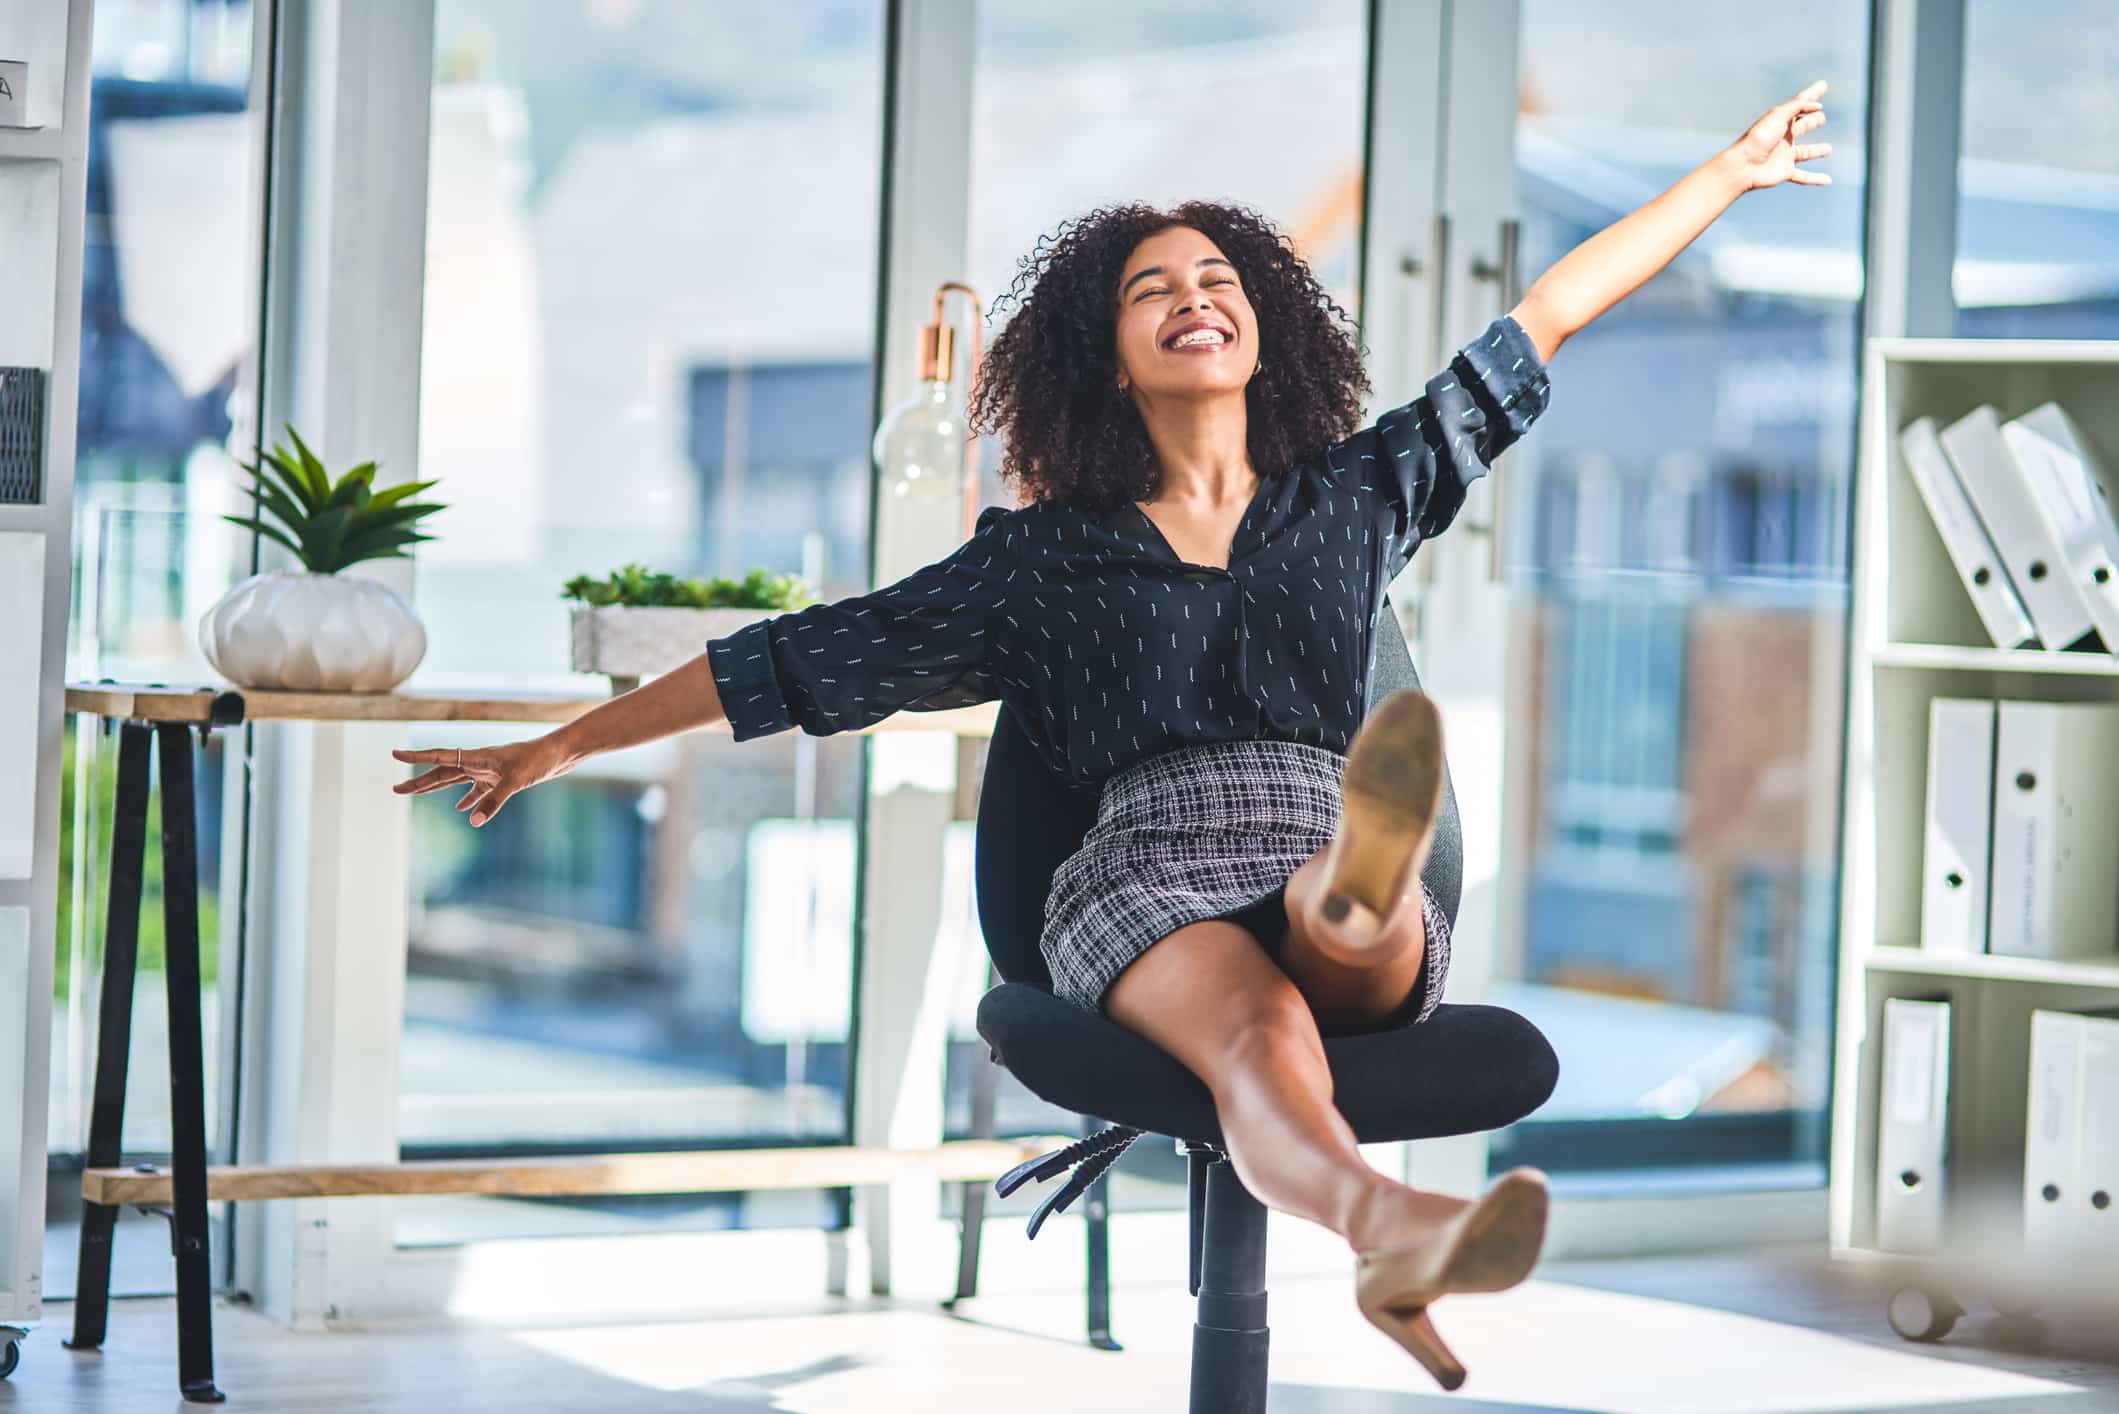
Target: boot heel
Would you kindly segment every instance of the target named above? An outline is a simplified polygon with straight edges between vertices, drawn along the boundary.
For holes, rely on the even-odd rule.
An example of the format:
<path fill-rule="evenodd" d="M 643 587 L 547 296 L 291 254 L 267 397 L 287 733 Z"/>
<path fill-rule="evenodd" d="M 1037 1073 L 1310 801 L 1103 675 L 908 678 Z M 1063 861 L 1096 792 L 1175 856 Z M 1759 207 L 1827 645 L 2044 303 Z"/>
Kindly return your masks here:
<path fill-rule="evenodd" d="M 1445 1390 L 1453 1391 L 1464 1385 L 1467 1370 L 1444 1343 L 1431 1320 L 1425 1307 L 1404 1313 L 1392 1313 L 1392 1323 L 1380 1326 L 1420 1362 Z"/>
<path fill-rule="evenodd" d="M 1356 1298 L 1363 1315 L 1416 1357 L 1446 1389 L 1456 1389 L 1466 1376 L 1463 1368 L 1441 1340 L 1426 1312 L 1433 1301 L 1450 1292 L 1496 1292 L 1516 1285 L 1529 1275 L 1541 1248 L 1549 1210 L 1546 1175 L 1535 1167 L 1519 1166 L 1506 1172 L 1482 1197 L 1427 1240 L 1412 1246 L 1366 1250 L 1356 1256 Z"/>

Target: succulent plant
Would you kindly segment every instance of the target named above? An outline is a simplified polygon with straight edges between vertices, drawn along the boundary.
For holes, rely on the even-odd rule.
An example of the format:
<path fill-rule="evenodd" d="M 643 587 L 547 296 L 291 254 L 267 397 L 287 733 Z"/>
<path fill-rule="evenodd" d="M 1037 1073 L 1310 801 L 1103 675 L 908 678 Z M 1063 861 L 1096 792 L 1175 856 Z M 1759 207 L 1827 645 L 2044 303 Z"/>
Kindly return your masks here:
<path fill-rule="evenodd" d="M 580 574 L 565 583 L 561 596 L 595 606 L 792 609 L 812 601 L 815 596 L 800 578 L 753 568 L 741 581 L 718 576 L 705 580 L 649 571 L 643 564 L 629 563 L 602 579 Z"/>
<path fill-rule="evenodd" d="M 256 483 L 244 489 L 254 502 L 252 515 L 221 518 L 272 539 L 291 549 L 310 573 L 332 574 L 363 560 L 408 557 L 404 547 L 436 538 L 414 528 L 422 517 L 445 508 L 441 504 L 417 502 L 410 499 L 438 481 L 408 482 L 376 492 L 372 486 L 377 464 L 366 462 L 334 478 L 290 426 L 287 430 L 295 451 L 279 446 L 242 465 Z M 277 526 L 264 522 L 268 512 L 279 522 Z"/>

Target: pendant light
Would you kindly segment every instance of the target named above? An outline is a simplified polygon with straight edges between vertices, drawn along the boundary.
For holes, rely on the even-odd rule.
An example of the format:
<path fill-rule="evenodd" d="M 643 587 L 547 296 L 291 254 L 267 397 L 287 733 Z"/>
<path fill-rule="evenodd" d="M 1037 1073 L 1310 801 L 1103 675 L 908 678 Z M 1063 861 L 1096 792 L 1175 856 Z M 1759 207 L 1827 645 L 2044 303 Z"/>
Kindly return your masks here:
<path fill-rule="evenodd" d="M 980 498 L 968 418 L 968 389 L 959 389 L 953 379 L 957 331 L 945 318 L 945 300 L 952 290 L 971 297 L 971 355 L 967 379 L 975 378 L 980 354 L 978 297 L 972 287 L 952 281 L 937 287 L 932 320 L 920 327 L 917 366 L 919 384 L 911 396 L 890 409 L 881 421 L 871 446 L 878 470 L 880 494 L 895 501 L 923 503 L 929 509 L 952 503 L 963 507 L 962 532 L 967 538 L 974 527 Z"/>

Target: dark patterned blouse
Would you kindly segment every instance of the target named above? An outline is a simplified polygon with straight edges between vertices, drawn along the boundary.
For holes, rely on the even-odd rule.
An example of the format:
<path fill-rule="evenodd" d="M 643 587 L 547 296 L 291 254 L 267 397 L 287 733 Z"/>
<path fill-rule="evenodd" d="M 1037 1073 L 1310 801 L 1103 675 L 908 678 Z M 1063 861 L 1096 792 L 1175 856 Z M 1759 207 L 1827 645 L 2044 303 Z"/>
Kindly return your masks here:
<path fill-rule="evenodd" d="M 1549 373 L 1523 328 L 1506 314 L 1457 352 L 1421 395 L 1299 465 L 1263 478 L 1233 538 L 1227 569 L 1184 561 L 1134 502 L 1101 514 L 1050 502 L 984 509 L 973 536 L 946 557 L 874 592 L 764 618 L 707 644 L 710 667 L 737 742 L 795 727 L 817 736 L 863 727 L 900 710 L 937 710 L 1002 699 L 1050 767 L 1076 785 L 1095 784 L 1140 758 L 1190 744 L 1273 737 L 1346 750 L 1364 714 L 1374 629 L 1389 585 L 1421 543 L 1451 525 L 1472 481 L 1527 430 L 1549 402 Z"/>

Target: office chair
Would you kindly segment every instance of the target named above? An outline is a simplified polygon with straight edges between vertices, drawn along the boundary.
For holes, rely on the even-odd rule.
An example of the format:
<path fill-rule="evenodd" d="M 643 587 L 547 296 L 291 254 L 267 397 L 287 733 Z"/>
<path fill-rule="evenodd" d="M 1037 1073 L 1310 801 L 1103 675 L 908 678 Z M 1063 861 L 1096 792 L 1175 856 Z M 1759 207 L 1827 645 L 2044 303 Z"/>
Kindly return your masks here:
<path fill-rule="evenodd" d="M 982 997 L 976 1024 L 995 1061 L 1046 1102 L 1109 1125 L 1073 1146 L 1021 1166 L 995 1183 L 1003 1197 L 1030 1181 L 1069 1176 L 1041 1202 L 1028 1223 L 1033 1239 L 1046 1218 L 1092 1190 L 1091 1330 L 1096 1343 L 1116 1348 L 1103 1327 L 1105 1272 L 1100 1269 L 1103 1176 L 1129 1144 L 1146 1132 L 1176 1139 L 1189 1158 L 1190 1290 L 1197 1299 L 1189 1405 L 1194 1414 L 1251 1414 L 1265 1409 L 1268 1383 L 1265 1275 L 1266 1208 L 1242 1186 L 1226 1158 L 1212 1099 L 1204 1083 L 1162 1048 L 1116 1023 L 1055 997 L 1038 944 L 1051 877 L 1096 819 L 1098 789 L 1074 787 L 1048 770 L 1009 708 L 1001 708 L 984 769 L 975 835 L 975 882 L 980 925 L 1001 983 Z M 1362 1142 L 1398 1141 L 1479 1132 L 1509 1125 L 1538 1109 L 1554 1092 L 1559 1063 L 1548 1041 L 1527 1019 L 1502 1007 L 1442 1003 L 1426 1022 L 1378 1033 L 1325 1039 L 1337 1103 Z M 1446 777 L 1443 808 L 1423 878 L 1453 923 L 1462 891 L 1462 840 L 1454 792 Z M 1382 614 L 1368 701 L 1370 711 L 1395 689 L 1420 686 L 1395 614 Z"/>

